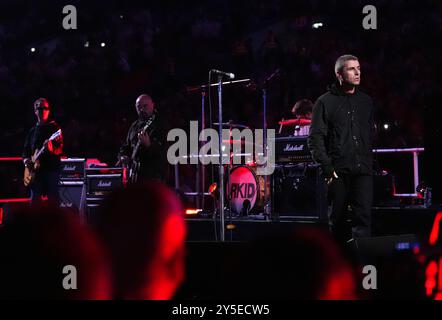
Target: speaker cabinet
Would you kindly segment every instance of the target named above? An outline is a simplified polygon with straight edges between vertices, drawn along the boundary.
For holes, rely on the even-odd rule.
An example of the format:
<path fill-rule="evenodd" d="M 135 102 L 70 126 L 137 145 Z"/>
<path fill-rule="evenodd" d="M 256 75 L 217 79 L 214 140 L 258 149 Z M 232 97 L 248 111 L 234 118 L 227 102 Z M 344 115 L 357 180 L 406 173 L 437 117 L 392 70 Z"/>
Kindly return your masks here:
<path fill-rule="evenodd" d="M 359 238 L 354 239 L 351 244 L 360 256 L 366 259 L 369 259 L 385 257 L 390 257 L 396 252 L 407 251 L 411 251 L 415 246 L 419 244 L 419 241 L 416 235 L 412 234 L 402 234 L 404 235 L 383 236 L 379 237 Z"/>
<path fill-rule="evenodd" d="M 275 219 L 282 219 L 287 218 L 291 219 L 312 220 L 327 223 L 327 203 L 325 182 L 321 175 L 318 165 L 314 164 L 301 163 L 299 164 L 293 164 L 277 165 L 271 179 L 272 185 L 272 206 Z"/>
<path fill-rule="evenodd" d="M 60 207 L 65 209 L 72 210 L 80 214 L 83 212 L 83 205 L 85 193 L 84 183 L 81 181 L 62 181 L 62 179 L 59 183 Z"/>
<path fill-rule="evenodd" d="M 96 223 L 97 215 L 100 210 L 101 207 L 104 200 L 104 198 L 87 198 L 85 209 L 85 222 L 90 225 L 95 225 Z"/>

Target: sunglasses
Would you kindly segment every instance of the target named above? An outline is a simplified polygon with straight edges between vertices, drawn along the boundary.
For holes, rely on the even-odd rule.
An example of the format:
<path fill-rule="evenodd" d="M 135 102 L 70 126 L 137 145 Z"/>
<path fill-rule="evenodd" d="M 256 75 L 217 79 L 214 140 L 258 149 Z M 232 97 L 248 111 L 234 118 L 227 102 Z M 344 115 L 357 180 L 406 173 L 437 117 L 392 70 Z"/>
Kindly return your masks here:
<path fill-rule="evenodd" d="M 48 110 L 50 109 L 47 107 L 39 107 L 34 109 L 37 111 Z"/>

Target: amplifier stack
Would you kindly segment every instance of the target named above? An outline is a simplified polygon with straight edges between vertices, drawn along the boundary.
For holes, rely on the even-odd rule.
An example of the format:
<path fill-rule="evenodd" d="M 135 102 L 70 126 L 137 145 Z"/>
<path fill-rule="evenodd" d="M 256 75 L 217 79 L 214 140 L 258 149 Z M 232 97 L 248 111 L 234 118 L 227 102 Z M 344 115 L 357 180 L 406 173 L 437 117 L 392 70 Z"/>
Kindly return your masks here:
<path fill-rule="evenodd" d="M 272 205 L 273 217 L 276 219 L 289 219 L 310 221 L 327 222 L 327 204 L 324 179 L 322 179 L 319 167 L 313 160 L 307 142 L 307 136 L 284 136 L 275 138 L 275 170 L 271 179 Z"/>
<path fill-rule="evenodd" d="M 86 221 L 93 225 L 95 213 L 107 196 L 114 190 L 123 187 L 123 168 L 119 167 L 100 167 L 98 168 L 90 168 L 86 169 Z"/>
<path fill-rule="evenodd" d="M 85 222 L 89 223 L 93 222 L 94 213 L 101 204 L 104 199 L 114 190 L 123 186 L 123 169 L 119 167 L 114 168 L 110 167 L 103 167 L 95 165 L 88 167 L 86 158 L 68 158 L 61 160 L 60 167 L 59 192 L 60 198 L 60 207 L 75 211 Z"/>
<path fill-rule="evenodd" d="M 72 210 L 84 217 L 85 186 L 85 168 L 86 160 L 83 158 L 68 158 L 66 159 L 61 159 L 60 166 L 59 191 L 60 199 L 60 207 L 70 210 Z"/>

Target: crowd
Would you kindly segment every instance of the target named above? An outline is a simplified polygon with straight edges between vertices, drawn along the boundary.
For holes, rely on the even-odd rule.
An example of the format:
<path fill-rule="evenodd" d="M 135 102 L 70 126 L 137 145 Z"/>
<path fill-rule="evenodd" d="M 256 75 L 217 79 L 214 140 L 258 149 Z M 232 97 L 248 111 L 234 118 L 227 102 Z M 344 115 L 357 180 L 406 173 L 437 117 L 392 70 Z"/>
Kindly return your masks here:
<path fill-rule="evenodd" d="M 413 247 L 400 251 L 396 249 L 339 245 L 323 228 L 303 225 L 275 232 L 270 230 L 246 242 L 186 243 L 186 236 L 190 229 L 184 219 L 183 203 L 175 192 L 159 182 L 147 181 L 113 192 L 95 214 L 85 220 L 79 214 L 44 203 L 33 207 L 21 206 L 9 213 L 0 226 L 0 247 L 2 254 L 0 265 L 0 299 L 160 300 L 181 299 L 187 300 L 216 299 L 258 299 L 271 302 L 276 299 L 325 300 L 343 300 L 397 298 L 418 299 L 432 298 L 434 291 L 428 285 L 432 275 Z M 368 279 L 364 266 L 374 264 L 378 271 Z"/>
<path fill-rule="evenodd" d="M 185 90 L 190 86 L 207 83 L 209 69 L 214 68 L 236 73 L 237 79 L 250 78 L 253 83 L 226 87 L 224 99 L 224 118 L 254 127 L 262 127 L 262 91 L 264 80 L 279 69 L 278 75 L 268 84 L 268 124 L 277 129 L 277 123 L 298 100 L 305 98 L 314 101 L 333 80 L 333 63 L 341 53 L 354 53 L 362 63 L 362 86 L 377 102 L 379 124 L 389 123 L 389 130 L 380 127 L 378 145 L 384 147 L 415 147 L 423 145 L 423 112 L 435 75 L 434 67 L 427 61 L 434 43 L 422 43 L 422 38 L 440 30 L 440 15 L 435 1 L 429 1 L 425 7 L 399 0 L 375 2 L 378 12 L 378 29 L 369 31 L 361 27 L 363 1 L 328 2 L 308 1 L 196 1 L 191 4 L 172 1 L 148 6 L 139 1 L 124 4 L 114 1 L 103 3 L 77 0 L 72 3 L 78 9 L 78 30 L 63 30 L 62 25 L 62 2 L 43 1 L 37 5 L 13 0 L 4 12 L 5 18 L 0 26 L 0 92 L 4 121 L 2 128 L 0 155 L 7 156 L 20 154 L 24 137 L 33 120 L 31 104 L 37 97 L 46 96 L 54 107 L 54 115 L 65 130 L 65 155 L 73 157 L 94 157 L 110 163 L 114 161 L 119 146 L 131 121 L 135 118 L 134 99 L 141 92 L 150 91 L 156 99 L 161 112 L 166 115 L 170 127 L 188 127 L 188 121 L 200 118 L 200 94 Z M 212 108 L 216 110 L 216 92 L 212 92 Z M 323 26 L 317 29 L 311 28 L 314 22 L 322 22 Z"/>

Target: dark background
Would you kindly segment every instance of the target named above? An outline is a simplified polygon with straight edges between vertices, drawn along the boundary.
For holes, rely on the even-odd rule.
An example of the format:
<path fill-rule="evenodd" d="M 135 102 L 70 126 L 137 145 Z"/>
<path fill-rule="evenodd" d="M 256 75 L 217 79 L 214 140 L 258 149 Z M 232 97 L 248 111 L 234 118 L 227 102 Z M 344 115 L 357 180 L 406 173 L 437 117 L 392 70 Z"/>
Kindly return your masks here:
<path fill-rule="evenodd" d="M 188 87 L 207 83 L 209 69 L 214 68 L 235 73 L 237 79 L 250 78 L 255 85 L 226 86 L 224 90 L 224 118 L 256 128 L 262 127 L 262 104 L 260 86 L 263 80 L 279 68 L 280 73 L 268 87 L 268 122 L 270 128 L 277 128 L 277 122 L 287 114 L 297 100 L 305 98 L 314 101 L 334 79 L 334 62 L 341 54 L 350 53 L 359 57 L 362 67 L 362 89 L 375 98 L 377 109 L 378 136 L 376 148 L 427 147 L 422 168 L 422 178 L 437 188 L 440 170 L 436 155 L 440 145 L 440 88 L 437 70 L 441 70 L 440 53 L 437 49 L 441 31 L 442 17 L 439 1 L 258 1 L 254 0 L 178 1 L 17 1 L 7 0 L 0 3 L 0 104 L 2 122 L 0 132 L 0 156 L 16 156 L 21 154 L 25 135 L 35 121 L 31 104 L 39 97 L 46 97 L 53 106 L 53 114 L 64 130 L 65 156 L 97 158 L 110 164 L 115 163 L 117 151 L 130 123 L 136 118 L 134 107 L 136 97 L 143 92 L 152 94 L 168 127 L 188 128 L 189 122 L 200 118 L 201 96 L 197 93 L 188 93 Z M 398 192 L 413 192 L 407 188 L 412 185 L 410 161 L 382 156 L 378 164 L 402 177 Z M 64 30 L 62 8 L 68 4 L 76 5 L 78 15 L 78 30 Z M 364 30 L 362 9 L 366 4 L 376 5 L 378 18 L 378 30 Z M 312 29 L 313 22 L 322 22 L 324 27 Z M 216 93 L 213 89 L 213 108 L 216 115 Z M 384 122 L 390 125 L 389 130 L 382 130 Z"/>

